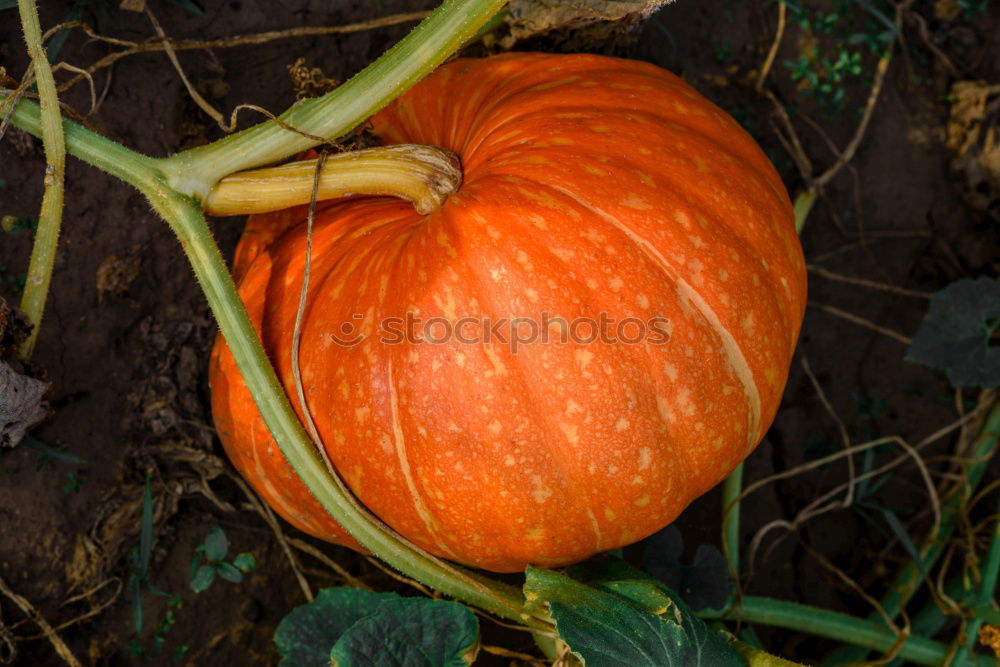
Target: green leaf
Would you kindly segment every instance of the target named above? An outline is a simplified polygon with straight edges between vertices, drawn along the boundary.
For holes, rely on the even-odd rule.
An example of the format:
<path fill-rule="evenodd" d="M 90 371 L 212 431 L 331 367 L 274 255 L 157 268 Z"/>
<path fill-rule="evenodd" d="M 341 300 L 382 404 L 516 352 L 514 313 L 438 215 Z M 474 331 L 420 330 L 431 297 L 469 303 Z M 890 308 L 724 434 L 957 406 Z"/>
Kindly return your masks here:
<path fill-rule="evenodd" d="M 403 598 L 393 593 L 378 593 L 348 588 L 329 588 L 321 591 L 313 602 L 296 608 L 283 619 L 275 634 L 275 642 L 282 656 L 281 667 L 316 667 L 389 664 L 401 667 L 432 667 L 470 664 L 478 648 L 478 623 L 469 609 L 457 603 L 417 598 Z"/>
<path fill-rule="evenodd" d="M 243 581 L 243 574 L 235 565 L 225 562 L 217 564 L 217 569 L 218 575 L 224 579 L 233 583 L 238 584 Z"/>
<path fill-rule="evenodd" d="M 252 553 L 245 552 L 237 555 L 233 561 L 233 565 L 238 569 L 245 574 L 250 572 L 256 567 L 255 559 Z"/>
<path fill-rule="evenodd" d="M 669 589 L 679 593 L 683 601 L 696 611 L 707 608 L 722 609 L 728 600 L 730 585 L 728 565 L 722 553 L 714 546 L 703 544 L 697 547 L 693 562 L 689 565 L 681 563 L 684 542 L 680 532 L 675 526 L 671 525 L 643 540 L 643 566 L 650 575 L 666 584 Z"/>
<path fill-rule="evenodd" d="M 82 465 L 87 464 L 85 460 L 78 456 L 59 448 L 54 447 L 34 438 L 29 435 L 25 435 L 21 441 L 20 446 L 32 449 L 39 453 L 39 459 L 43 457 L 63 463 L 74 465 Z"/>
<path fill-rule="evenodd" d="M 954 282 L 933 295 L 928 312 L 916 333 L 906 355 L 907 361 L 946 371 L 951 384 L 956 387 L 1000 387 L 1000 347 L 995 338 L 1000 322 L 1000 281 L 986 278 L 976 280 L 966 279 Z"/>
<path fill-rule="evenodd" d="M 204 541 L 204 554 L 207 560 L 215 562 L 222 561 L 226 556 L 228 552 L 228 542 L 224 531 L 221 527 L 216 525 L 211 528 Z"/>
<path fill-rule="evenodd" d="M 463 667 L 470 665 L 478 652 L 479 642 L 478 622 L 471 610 L 459 603 L 418 598 L 399 598 L 383 602 L 374 613 L 351 626 L 335 644 L 329 656 L 330 664 L 339 667 L 359 667 L 373 665 L 392 665 L 400 667 Z"/>
<path fill-rule="evenodd" d="M 190 589 L 196 593 L 201 593 L 208 589 L 214 581 L 216 570 L 214 565 L 203 564 L 196 570 L 195 574 L 190 581 Z"/>
<path fill-rule="evenodd" d="M 275 633 L 274 640 L 278 650 L 282 655 L 281 667 L 328 667 L 331 649 L 346 630 L 359 620 L 373 613 L 383 601 L 397 597 L 390 593 L 377 593 L 349 588 L 329 588 L 320 591 L 312 603 L 296 607 L 281 621 Z"/>
<path fill-rule="evenodd" d="M 134 575 L 130 579 L 132 603 L 132 612 L 134 628 L 137 635 L 141 633 L 143 624 L 142 581 Z"/>
<path fill-rule="evenodd" d="M 529 600 L 544 600 L 548 602 L 559 633 L 574 653 L 589 667 L 649 666 L 664 667 L 746 667 L 745 661 L 724 641 L 710 631 L 703 621 L 663 585 L 623 562 L 609 562 L 597 560 L 570 569 L 573 574 L 594 580 L 595 588 L 553 571 L 528 566 L 525 593 Z"/>

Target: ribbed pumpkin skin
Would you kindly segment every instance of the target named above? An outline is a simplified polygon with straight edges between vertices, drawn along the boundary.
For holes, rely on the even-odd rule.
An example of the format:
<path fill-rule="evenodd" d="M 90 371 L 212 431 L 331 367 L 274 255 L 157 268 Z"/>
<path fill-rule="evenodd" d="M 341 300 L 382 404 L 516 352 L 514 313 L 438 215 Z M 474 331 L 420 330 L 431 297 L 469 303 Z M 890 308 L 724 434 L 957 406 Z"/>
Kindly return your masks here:
<path fill-rule="evenodd" d="M 803 314 L 807 284 L 787 193 L 767 158 L 737 123 L 672 74 L 645 63 L 585 55 L 512 54 L 447 64 L 372 120 L 384 143 L 425 143 L 450 149 L 462 156 L 465 183 L 436 213 L 420 217 L 407 202 L 368 198 L 327 206 L 316 218 L 310 288 L 301 342 L 301 371 L 310 409 L 332 461 L 361 501 L 401 534 L 441 557 L 494 571 L 520 571 L 527 563 L 557 567 L 636 541 L 670 523 L 691 501 L 724 478 L 759 442 L 777 410 Z M 220 336 L 213 351 L 210 375 L 214 415 L 220 437 L 235 465 L 272 507 L 298 528 L 326 540 L 357 546 L 309 495 L 274 444 Z M 291 341 L 305 256 L 305 209 L 251 217 L 234 263 L 240 293 L 290 396 L 295 396 L 291 370 Z M 565 318 L 668 318 L 671 339 L 665 344 L 546 343 L 523 345 L 416 342 L 391 345 L 379 341 L 379 321 L 408 312 L 423 318 Z M 332 340 L 346 321 L 357 325 L 368 337 L 353 347 Z"/>

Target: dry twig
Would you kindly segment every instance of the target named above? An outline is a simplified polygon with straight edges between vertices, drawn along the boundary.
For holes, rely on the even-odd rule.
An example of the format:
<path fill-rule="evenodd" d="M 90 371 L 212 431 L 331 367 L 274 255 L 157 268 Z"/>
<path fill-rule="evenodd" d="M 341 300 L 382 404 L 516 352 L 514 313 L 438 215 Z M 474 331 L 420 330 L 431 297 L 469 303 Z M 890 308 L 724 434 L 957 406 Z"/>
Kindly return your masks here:
<path fill-rule="evenodd" d="M 835 307 L 813 301 L 809 301 L 807 305 L 818 308 L 832 315 L 870 329 L 896 340 L 906 345 L 910 345 L 912 341 L 909 337 L 854 314 Z"/>
<path fill-rule="evenodd" d="M 16 605 L 40 628 L 59 656 L 65 662 L 72 667 L 82 667 L 82 665 L 57 633 L 27 599 L 10 589 L 4 580 L 0 577 L 0 592 Z"/>

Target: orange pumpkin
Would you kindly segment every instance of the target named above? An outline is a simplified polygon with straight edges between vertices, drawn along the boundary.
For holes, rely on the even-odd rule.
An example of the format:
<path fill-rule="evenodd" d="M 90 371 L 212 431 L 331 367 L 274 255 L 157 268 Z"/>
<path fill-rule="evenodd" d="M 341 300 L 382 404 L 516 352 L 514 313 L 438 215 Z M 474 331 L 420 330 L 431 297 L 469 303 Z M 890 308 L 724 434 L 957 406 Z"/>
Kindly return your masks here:
<path fill-rule="evenodd" d="M 310 286 L 301 339 L 301 373 L 310 409 L 330 458 L 359 500 L 404 536 L 438 556 L 493 571 L 520 571 L 527 563 L 558 567 L 641 539 L 672 521 L 691 501 L 724 478 L 758 444 L 776 413 L 803 315 L 806 287 L 803 259 L 786 191 L 766 156 L 736 122 L 674 75 L 646 63 L 586 55 L 511 54 L 447 64 L 372 119 L 375 133 L 387 143 L 424 143 L 451 149 L 463 159 L 464 185 L 438 210 L 424 217 L 403 201 L 367 197 L 321 207 L 315 222 Z M 276 511 L 308 534 L 357 547 L 308 493 L 274 444 L 220 336 L 211 359 L 212 404 L 218 432 L 234 464 Z M 234 263 L 239 292 L 290 397 L 295 395 L 291 365 L 291 341 L 305 258 L 305 207 L 250 217 Z M 604 321 L 606 335 L 588 341 Z M 409 340 L 399 340 L 410 317 Z"/>

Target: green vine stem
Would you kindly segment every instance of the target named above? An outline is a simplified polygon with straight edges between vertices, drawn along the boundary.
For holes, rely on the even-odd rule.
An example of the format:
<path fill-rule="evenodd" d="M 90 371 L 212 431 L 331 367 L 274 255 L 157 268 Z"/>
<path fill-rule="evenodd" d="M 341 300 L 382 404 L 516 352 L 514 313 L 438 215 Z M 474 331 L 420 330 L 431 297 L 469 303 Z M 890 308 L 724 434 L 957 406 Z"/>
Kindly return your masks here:
<path fill-rule="evenodd" d="M 731 607 L 725 611 L 705 610 L 699 613 L 704 618 L 717 618 L 769 625 L 827 638 L 884 652 L 888 651 L 897 645 L 898 638 L 894 632 L 863 619 L 840 613 L 796 603 L 757 597 L 744 597 L 738 607 Z M 950 647 L 946 644 L 921 637 L 911 636 L 902 643 L 897 656 L 914 664 L 940 667 L 950 651 Z M 980 666 L 997 665 L 997 660 L 976 655 Z"/>
<path fill-rule="evenodd" d="M 941 518 L 937 532 L 928 535 L 919 549 L 920 563 L 912 562 L 906 564 L 896 576 L 881 602 L 884 613 L 894 620 L 918 589 L 918 585 L 925 575 L 932 569 L 943 552 L 955 529 L 961 516 L 964 505 L 980 484 L 990 461 L 996 452 L 1000 433 L 1000 404 L 993 406 L 987 417 L 973 446 L 962 482 L 955 487 L 942 503 Z M 853 648 L 836 652 L 833 661 L 825 661 L 824 665 L 865 660 L 865 652 Z M 882 624 L 881 615 L 876 613 L 869 617 L 870 622 Z"/>
<path fill-rule="evenodd" d="M 998 578 L 1000 571 L 1000 500 L 998 500 L 997 511 L 992 538 L 981 572 L 981 579 L 979 588 L 973 603 L 973 608 L 987 606 L 993 603 L 996 594 Z M 961 665 L 970 659 L 978 639 L 979 629 L 985 619 L 973 612 L 972 618 L 968 619 L 965 627 L 966 639 L 964 645 L 959 648 L 952 663 L 954 665 Z"/>
<path fill-rule="evenodd" d="M 185 154 L 158 160 L 138 154 L 64 119 L 63 126 L 70 153 L 118 177 L 139 189 L 176 233 L 245 380 L 277 444 L 299 476 L 324 508 L 368 549 L 395 568 L 445 594 L 546 633 L 553 628 L 542 612 L 527 613 L 521 590 L 454 567 L 428 555 L 378 525 L 366 513 L 359 511 L 339 480 L 331 476 L 303 428 L 269 362 L 208 227 L 195 194 L 208 192 L 217 179 L 233 171 L 287 156 L 313 144 L 271 122 L 219 142 L 222 147 L 200 149 L 197 157 Z M 504 4 L 500 0 L 450 0 L 433 12 L 413 33 L 385 56 L 339 89 L 342 93 L 319 105 L 299 105 L 284 120 L 311 134 L 334 137 L 341 126 L 331 119 L 339 119 L 349 129 L 385 104 L 450 55 L 455 48 L 469 38 Z M 12 122 L 37 136 L 41 129 L 40 107 L 31 101 L 21 101 L 15 109 Z M 193 170 L 183 176 L 188 190 L 177 191 L 180 165 Z M 375 85 L 383 77 L 394 85 Z M 401 70 L 392 72 L 393 63 Z"/>
<path fill-rule="evenodd" d="M 723 550 L 728 563 L 730 573 L 738 585 L 740 566 L 740 548 L 739 544 L 740 528 L 740 496 L 742 492 L 744 464 L 740 463 L 737 467 L 726 479 L 723 485 L 722 509 Z"/>
<path fill-rule="evenodd" d="M 363 71 L 326 95 L 297 104 L 280 116 L 281 123 L 265 122 L 207 145 L 178 154 L 164 161 L 168 184 L 176 191 L 204 201 L 211 187 L 224 176 L 285 159 L 320 143 L 319 138 L 334 139 L 348 133 L 436 68 L 470 39 L 506 4 L 506 0 L 446 0 L 409 34 Z"/>
<path fill-rule="evenodd" d="M 46 159 L 45 184 L 38 224 L 20 307 L 33 327 L 28 336 L 20 345 L 18 353 L 22 359 L 30 358 L 35 347 L 50 286 L 61 224 L 64 196 L 65 148 L 58 97 L 53 75 L 42 41 L 39 18 L 34 0 L 17 0 L 24 37 L 34 71 L 40 102 L 41 135 Z"/>

